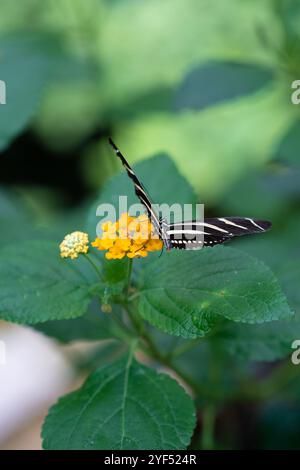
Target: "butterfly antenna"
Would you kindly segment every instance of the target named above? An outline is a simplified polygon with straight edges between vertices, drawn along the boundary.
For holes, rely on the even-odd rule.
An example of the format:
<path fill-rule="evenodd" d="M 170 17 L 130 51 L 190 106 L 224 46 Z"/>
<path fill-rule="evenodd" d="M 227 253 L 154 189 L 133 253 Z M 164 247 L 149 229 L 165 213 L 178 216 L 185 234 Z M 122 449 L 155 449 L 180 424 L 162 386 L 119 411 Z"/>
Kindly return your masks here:
<path fill-rule="evenodd" d="M 108 139 L 108 141 L 109 143 L 115 152 L 118 156 L 122 155 L 119 149 L 114 142 L 110 136 Z M 153 200 L 150 195 L 148 190 L 143 183 L 139 182 L 140 186 L 147 192 L 147 196 L 152 205 L 153 204 Z"/>
<path fill-rule="evenodd" d="M 110 136 L 108 139 L 109 144 L 115 149 L 113 150 L 117 150 L 117 148 L 112 139 L 111 138 Z"/>
<path fill-rule="evenodd" d="M 159 255 L 159 259 L 162 255 L 164 250 L 164 246 L 163 246 Z"/>

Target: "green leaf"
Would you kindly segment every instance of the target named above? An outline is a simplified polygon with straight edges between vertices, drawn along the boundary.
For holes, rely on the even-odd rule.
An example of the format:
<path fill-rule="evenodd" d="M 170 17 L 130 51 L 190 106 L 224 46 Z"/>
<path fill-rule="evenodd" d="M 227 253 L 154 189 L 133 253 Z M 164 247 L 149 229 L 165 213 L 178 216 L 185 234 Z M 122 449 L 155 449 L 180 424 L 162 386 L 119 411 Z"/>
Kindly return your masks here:
<path fill-rule="evenodd" d="M 294 340 L 299 338 L 300 330 L 300 319 L 296 317 L 295 319 L 283 321 L 275 321 L 257 325 L 251 325 L 237 324 L 229 321 L 217 329 L 214 333 L 210 341 L 213 347 L 218 347 L 223 351 L 245 360 L 258 361 L 274 361 L 291 355 L 291 345 Z"/>
<path fill-rule="evenodd" d="M 153 113 L 139 116 L 139 118 L 123 123 L 116 134 L 116 141 L 121 149 L 126 149 L 125 155 L 133 155 L 134 161 L 145 158 L 162 150 L 168 153 L 176 163 L 179 169 L 197 191 L 201 191 L 201 200 L 208 204 L 220 200 L 233 183 L 253 169 L 257 168 L 274 157 L 274 143 L 278 142 L 294 118 L 291 107 L 281 106 L 284 101 L 283 90 L 279 87 L 274 87 L 247 97 L 247 99 L 232 101 L 222 105 L 209 108 L 204 112 L 191 110 L 179 113 Z"/>
<path fill-rule="evenodd" d="M 106 22 L 100 22 L 102 43 L 101 54 L 101 64 L 105 72 L 103 80 L 105 88 L 103 99 L 106 103 L 118 103 L 122 104 L 132 97 L 145 94 L 149 90 L 165 85 L 177 85 L 191 68 L 214 57 L 226 58 L 230 60 L 251 62 L 262 61 L 273 63 L 269 51 L 262 48 L 260 38 L 256 32 L 257 24 L 257 2 L 251 2 L 246 4 L 235 1 L 225 2 L 211 2 L 209 8 L 197 0 L 191 0 L 187 3 L 180 0 L 166 0 L 163 5 L 159 0 L 149 2 L 124 1 L 110 2 Z M 260 4 L 260 27 L 267 30 L 274 20 L 269 4 Z M 272 40 L 279 43 L 281 37 L 277 27 L 272 29 Z M 126 66 L 132 72 L 126 75 L 119 72 Z M 167 43 L 167 48 L 160 46 Z M 223 77 L 218 76 L 220 82 Z M 118 30 L 118 35 L 113 33 Z"/>
<path fill-rule="evenodd" d="M 126 104 L 126 106 L 118 106 L 109 111 L 109 117 L 120 120 L 121 119 L 127 119 L 135 117 L 138 117 L 140 113 L 146 114 L 145 113 L 155 112 L 172 111 L 174 98 L 174 88 L 170 87 L 166 87 L 161 86 L 148 91 L 148 92 L 143 95 L 136 97 L 131 101 Z"/>
<path fill-rule="evenodd" d="M 64 320 L 57 320 L 40 323 L 33 325 L 35 329 L 46 335 L 56 339 L 63 343 L 67 343 L 80 340 L 90 340 L 90 341 L 114 338 L 116 334 L 116 328 L 110 315 L 101 311 L 99 301 L 94 300 L 89 307 L 88 312 L 79 318 Z"/>
<path fill-rule="evenodd" d="M 234 357 L 229 354 L 224 354 L 224 350 L 219 349 L 217 344 L 203 339 L 199 341 L 195 340 L 195 346 L 173 360 L 173 362 L 199 385 L 199 394 L 197 397 L 197 403 L 205 405 L 209 401 L 214 400 L 214 402 L 218 401 L 220 404 L 232 399 L 242 380 L 249 372 L 242 361 L 238 357 Z M 186 345 L 186 340 L 182 340 L 182 346 Z"/>
<path fill-rule="evenodd" d="M 290 304 L 292 308 L 300 312 L 300 295 L 299 284 L 300 274 L 299 257 L 294 259 L 290 259 L 286 261 L 283 261 L 281 265 L 277 268 L 275 272 L 278 277 L 283 288 L 283 290 L 286 294 Z"/>
<path fill-rule="evenodd" d="M 251 255 L 255 254 L 266 263 L 270 265 L 275 274 L 279 276 L 283 266 L 290 260 L 295 260 L 295 255 L 298 257 L 300 253 L 298 232 L 299 234 L 300 224 L 299 211 L 291 211 L 286 213 L 288 216 L 276 222 L 273 226 L 271 231 L 267 233 L 262 237 L 242 237 L 236 240 L 238 247 Z"/>
<path fill-rule="evenodd" d="M 284 216 L 273 225 L 273 230 L 263 237 L 258 237 L 254 240 L 248 238 L 237 240 L 238 246 L 252 255 L 255 253 L 265 262 L 270 266 L 277 277 L 283 290 L 286 295 L 291 306 L 296 311 L 300 311 L 300 297 L 299 288 L 300 268 L 298 259 L 300 254 L 299 245 L 299 231 L 300 227 L 299 218 L 299 211 L 287 211 Z"/>
<path fill-rule="evenodd" d="M 2 187 L 0 189 L 0 224 L 1 228 L 0 235 L 0 246 L 2 246 L 16 240 L 21 240 L 27 237 L 28 226 L 32 229 L 32 221 L 27 207 L 25 207 L 23 201 L 15 193 L 8 191 Z M 19 230 L 21 226 L 23 230 Z"/>
<path fill-rule="evenodd" d="M 238 181 L 222 199 L 222 207 L 225 213 L 234 214 L 242 213 L 249 214 L 253 217 L 262 219 L 267 218 L 272 220 L 276 217 L 281 223 L 282 217 L 286 215 L 287 206 L 300 196 L 300 168 L 292 168 L 281 165 L 274 165 L 259 172 L 248 173 L 246 177 Z M 251 198 L 248 197 L 251 193 Z"/>
<path fill-rule="evenodd" d="M 181 176 L 172 160 L 167 155 L 158 155 L 134 165 L 134 170 L 146 188 L 153 201 L 158 204 L 164 203 L 171 205 L 176 202 L 180 204 L 189 203 L 195 203 L 196 197 L 194 192 L 186 180 Z M 95 237 L 97 225 L 101 219 L 96 216 L 97 207 L 102 203 L 108 203 L 113 204 L 117 212 L 118 218 L 119 203 L 119 196 L 128 196 L 128 207 L 133 204 L 140 203 L 134 192 L 133 184 L 122 166 L 122 172 L 113 178 L 108 182 L 90 211 L 88 221 L 88 231 L 91 237 Z M 113 152 L 111 158 L 116 158 Z"/>
<path fill-rule="evenodd" d="M 0 318 L 17 323 L 28 324 L 33 324 L 50 320 L 74 318 L 81 316 L 85 313 L 98 288 L 99 282 L 96 275 L 85 259 L 79 257 L 77 260 L 64 260 L 60 258 L 58 245 L 52 242 L 44 241 L 34 241 L 6 247 L 0 253 Z"/>
<path fill-rule="evenodd" d="M 186 109 L 201 109 L 228 100 L 235 99 L 254 92 L 258 90 L 270 82 L 273 76 L 272 71 L 264 67 L 254 64 L 227 62 L 210 62 L 201 65 L 187 75 L 177 92 L 175 98 L 175 106 L 177 110 Z"/>
<path fill-rule="evenodd" d="M 300 122 L 297 120 L 290 128 L 282 140 L 278 148 L 276 154 L 277 152 L 278 157 L 293 165 L 299 165 L 299 158 L 300 136 Z"/>
<path fill-rule="evenodd" d="M 57 404 L 52 407 L 45 421 L 42 432 L 44 449 L 96 449 L 109 450 L 128 449 L 158 450 L 185 449 L 189 443 L 195 424 L 195 410 L 191 399 L 175 380 L 164 374 L 158 374 L 153 370 L 140 364 L 130 355 L 112 365 L 101 368 L 92 374 L 80 389 L 60 399 Z"/>
<path fill-rule="evenodd" d="M 16 135 L 21 132 L 34 116 L 45 88 L 52 76 L 52 68 L 54 65 L 54 61 L 49 49 L 49 43 L 45 39 L 20 36 L 14 37 L 0 38 L 0 49 L 1 79 L 6 83 L 6 104 L 0 106 L 0 149 L 5 148 Z"/>
<path fill-rule="evenodd" d="M 143 281 L 140 287 L 140 295 L 139 310 L 141 315 L 153 325 L 162 330 L 171 334 L 188 338 L 194 338 L 205 334 L 223 317 L 237 322 L 250 323 L 261 323 L 278 319 L 283 319 L 292 316 L 285 297 L 281 291 L 279 285 L 271 271 L 260 261 L 234 249 L 219 247 L 214 247 L 197 251 L 168 253 L 162 258 L 154 260 L 144 271 Z"/>

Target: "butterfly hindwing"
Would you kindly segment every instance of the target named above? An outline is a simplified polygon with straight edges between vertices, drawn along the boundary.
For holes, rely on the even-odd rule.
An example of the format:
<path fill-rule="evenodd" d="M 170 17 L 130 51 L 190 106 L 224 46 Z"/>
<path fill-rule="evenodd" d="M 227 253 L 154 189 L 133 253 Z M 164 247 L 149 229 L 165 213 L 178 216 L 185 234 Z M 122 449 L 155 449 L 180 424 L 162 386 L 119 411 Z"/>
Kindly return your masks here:
<path fill-rule="evenodd" d="M 236 237 L 265 232 L 271 228 L 271 223 L 269 222 L 250 218 L 232 217 L 225 217 L 223 218 L 208 218 L 201 222 L 196 221 L 171 224 L 168 227 L 168 235 L 170 238 L 172 248 L 183 249 L 198 249 L 204 246 L 212 246 L 225 243 Z"/>

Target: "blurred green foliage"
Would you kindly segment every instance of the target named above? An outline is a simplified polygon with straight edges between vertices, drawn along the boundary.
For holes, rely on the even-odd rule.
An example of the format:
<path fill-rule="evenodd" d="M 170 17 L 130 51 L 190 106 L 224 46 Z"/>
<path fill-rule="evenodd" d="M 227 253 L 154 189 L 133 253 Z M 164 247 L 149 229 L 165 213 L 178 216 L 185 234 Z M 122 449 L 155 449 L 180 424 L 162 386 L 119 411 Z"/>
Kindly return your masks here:
<path fill-rule="evenodd" d="M 174 202 L 183 202 L 183 197 L 205 203 L 207 212 L 219 215 L 242 215 L 272 219 L 274 230 L 264 237 L 235 242 L 238 248 L 263 260 L 275 273 L 296 315 L 293 323 L 275 322 L 270 325 L 249 325 L 226 323 L 213 336 L 178 358 L 178 364 L 202 385 L 202 404 L 216 405 L 216 414 L 224 412 L 236 399 L 255 402 L 257 413 L 257 434 L 261 448 L 299 448 L 296 430 L 300 423 L 297 367 L 275 361 L 289 356 L 291 341 L 300 337 L 299 298 L 300 135 L 299 108 L 291 103 L 291 82 L 300 78 L 300 9 L 298 0 L 231 0 L 215 2 L 208 0 L 44 0 L 0 1 L 0 79 L 7 82 L 7 105 L 0 107 L 0 151 L 4 153 L 22 133 L 28 131 L 67 168 L 73 166 L 72 154 L 79 151 L 81 155 L 81 178 L 88 192 L 105 187 L 101 197 L 130 192 L 126 176 L 122 175 L 107 183 L 108 178 L 118 169 L 107 148 L 105 138 L 110 132 L 131 162 L 148 159 L 138 165 L 139 173 L 154 199 L 170 197 L 168 175 L 174 186 Z M 47 187 L 20 187 L 0 188 L 0 246 L 25 240 L 46 238 L 58 242 L 65 233 L 84 226 L 89 201 L 83 201 L 82 207 L 66 212 L 64 200 Z M 93 309 L 85 316 L 59 328 L 56 322 L 36 326 L 61 341 L 80 339 L 100 339 L 95 332 L 96 325 L 105 321 Z M 229 445 L 221 425 L 215 446 L 251 446 L 251 442 L 240 442 L 238 427 Z M 182 342 L 157 333 L 157 340 L 162 348 L 183 348 Z M 168 154 L 179 170 L 166 158 L 159 171 L 155 164 L 156 154 Z M 177 172 L 185 176 L 192 187 L 178 188 Z M 252 390 L 251 380 L 259 382 L 261 378 L 268 378 L 258 389 Z M 105 319 L 108 332 L 101 329 L 102 338 L 114 336 Z M 88 227 L 94 226 L 92 209 Z M 229 426 L 235 421 L 230 412 Z M 95 195 L 94 205 L 99 203 L 99 196 Z"/>
<path fill-rule="evenodd" d="M 23 2 L 22 7 L 14 8 L 14 3 L 2 2 L 1 34 L 41 34 L 51 42 L 58 40 L 57 51 L 62 48 L 69 59 L 69 64 L 64 64 L 65 80 L 60 79 L 48 89 L 34 124 L 36 131 L 49 146 L 60 149 L 75 145 L 96 128 L 111 129 L 116 134 L 119 143 L 135 160 L 163 151 L 169 153 L 206 201 L 218 201 L 235 181 L 271 158 L 277 143 L 295 117 L 296 111 L 290 104 L 289 98 L 291 75 L 285 25 L 275 5 L 280 2 L 267 2 L 231 0 L 225 4 L 191 0 L 139 2 L 131 0 L 116 2 L 96 0 L 67 0 L 38 2 L 33 0 Z M 219 93 L 222 102 L 228 97 L 245 94 L 244 98 L 231 100 L 202 112 L 188 105 L 192 95 L 194 104 L 205 97 L 207 105 L 216 102 L 210 92 Z M 213 61 L 214 69 L 200 81 L 199 71 Z M 24 82 L 24 93 L 33 99 L 33 91 Z M 82 76 L 74 67 L 74 61 L 82 61 Z M 53 64 L 54 76 L 59 75 L 60 67 Z M 37 64 L 34 76 L 43 71 L 43 67 Z M 91 163 L 99 169 L 99 158 Z M 180 102 L 186 103 L 182 109 L 177 109 Z M 258 89 L 262 89 L 257 93 L 246 93 Z"/>

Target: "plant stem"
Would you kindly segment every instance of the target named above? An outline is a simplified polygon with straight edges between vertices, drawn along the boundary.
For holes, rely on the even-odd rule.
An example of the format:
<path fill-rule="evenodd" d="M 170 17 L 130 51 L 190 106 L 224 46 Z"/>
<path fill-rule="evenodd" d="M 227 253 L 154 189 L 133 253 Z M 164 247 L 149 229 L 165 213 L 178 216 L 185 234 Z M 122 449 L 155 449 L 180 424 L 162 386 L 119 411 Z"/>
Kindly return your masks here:
<path fill-rule="evenodd" d="M 119 339 L 124 341 L 125 343 L 129 343 L 131 342 L 133 338 L 137 338 L 133 331 L 128 328 L 119 317 L 117 314 L 112 311 L 110 314 L 109 314 L 114 321 L 116 325 L 115 326 L 117 329 L 117 334 Z"/>
<path fill-rule="evenodd" d="M 129 353 L 132 359 L 132 357 L 138 345 L 139 339 L 137 338 L 133 338 L 130 345 L 130 351 Z"/>
<path fill-rule="evenodd" d="M 128 297 L 128 299 L 130 302 L 134 300 L 135 299 L 140 296 L 140 292 L 136 292 L 134 293 Z"/>
<path fill-rule="evenodd" d="M 126 310 L 131 321 L 137 333 L 147 346 L 147 349 L 142 350 L 155 360 L 174 372 L 183 382 L 190 387 L 195 395 L 198 395 L 202 393 L 201 387 L 190 377 L 175 364 L 172 361 L 170 357 L 164 355 L 160 352 L 151 335 L 145 327 L 143 321 L 139 321 L 139 318 L 136 314 L 131 308 L 128 304 Z"/>
<path fill-rule="evenodd" d="M 130 288 L 131 278 L 133 263 L 133 259 L 131 258 L 132 259 L 128 259 L 127 274 L 126 292 L 126 296 L 128 297 L 129 290 Z"/>
<path fill-rule="evenodd" d="M 296 367 L 289 363 L 285 362 L 271 373 L 270 376 L 263 380 L 258 383 L 248 382 L 241 384 L 240 393 L 237 398 L 241 397 L 247 400 L 265 400 L 273 396 L 277 392 L 287 387 L 289 383 L 293 382 L 298 377 L 299 373 Z"/>
<path fill-rule="evenodd" d="M 177 347 L 174 351 L 170 353 L 170 357 L 175 358 L 180 356 L 184 354 L 192 349 L 199 344 L 200 341 L 201 343 L 202 338 L 198 339 L 193 339 L 185 342 Z"/>
<path fill-rule="evenodd" d="M 136 333 L 143 341 L 139 343 L 139 347 L 143 352 L 175 373 L 182 381 L 188 385 L 195 395 L 207 400 L 212 400 L 220 398 L 218 390 L 209 386 L 201 385 L 191 377 L 176 364 L 174 364 L 174 359 L 196 346 L 199 340 L 192 340 L 183 344 L 176 349 L 173 354 L 162 354 L 159 350 L 143 321 L 133 309 L 133 304 L 129 301 L 124 307 L 127 314 Z M 229 401 L 243 398 L 247 400 L 263 400 L 273 395 L 275 390 L 282 388 L 288 383 L 294 379 L 297 372 L 296 367 L 288 367 L 285 363 L 269 377 L 259 383 L 254 384 L 252 380 L 249 382 L 243 382 L 238 390 L 234 393 L 228 396 Z M 204 417 L 208 424 L 208 431 L 205 431 L 204 442 L 206 447 L 212 445 L 209 435 L 210 429 L 214 422 L 214 409 L 213 405 L 209 405 Z"/>
<path fill-rule="evenodd" d="M 96 272 L 99 277 L 102 282 L 103 280 L 102 274 L 98 267 L 91 258 L 88 254 L 84 254 L 84 258 L 88 261 Z"/>
<path fill-rule="evenodd" d="M 214 447 L 214 432 L 216 413 L 215 406 L 211 404 L 207 404 L 203 409 L 202 416 L 202 431 L 201 448 L 204 450 L 212 450 Z"/>

